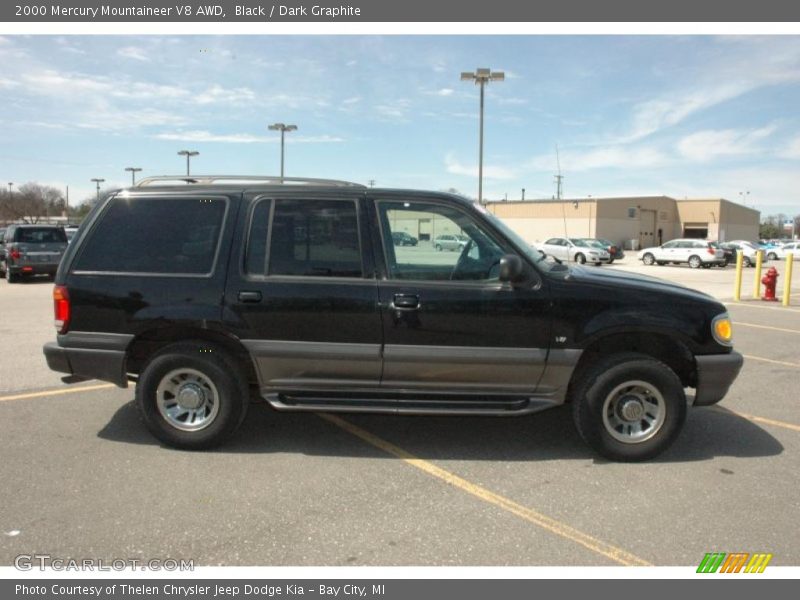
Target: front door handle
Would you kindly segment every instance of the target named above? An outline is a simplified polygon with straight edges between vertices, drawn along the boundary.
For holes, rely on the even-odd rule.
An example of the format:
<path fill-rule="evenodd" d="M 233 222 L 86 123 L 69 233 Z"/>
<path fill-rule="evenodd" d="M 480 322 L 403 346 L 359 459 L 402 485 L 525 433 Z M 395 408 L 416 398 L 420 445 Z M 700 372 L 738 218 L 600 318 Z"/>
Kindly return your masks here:
<path fill-rule="evenodd" d="M 240 291 L 238 294 L 238 300 L 243 303 L 259 303 L 262 299 L 262 295 L 260 291 Z"/>
<path fill-rule="evenodd" d="M 402 311 L 409 311 L 418 310 L 420 306 L 419 296 L 412 294 L 394 294 L 393 301 L 390 306 L 391 309 Z"/>

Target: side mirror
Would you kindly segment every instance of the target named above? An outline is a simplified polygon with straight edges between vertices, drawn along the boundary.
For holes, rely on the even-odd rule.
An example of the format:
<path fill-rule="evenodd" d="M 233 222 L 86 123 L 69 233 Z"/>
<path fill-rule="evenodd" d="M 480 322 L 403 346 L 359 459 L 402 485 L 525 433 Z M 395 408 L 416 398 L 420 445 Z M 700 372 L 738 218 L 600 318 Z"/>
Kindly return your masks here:
<path fill-rule="evenodd" d="M 514 283 L 521 280 L 523 272 L 523 263 L 519 256 L 510 254 L 502 257 L 500 261 L 499 281 L 508 282 Z"/>

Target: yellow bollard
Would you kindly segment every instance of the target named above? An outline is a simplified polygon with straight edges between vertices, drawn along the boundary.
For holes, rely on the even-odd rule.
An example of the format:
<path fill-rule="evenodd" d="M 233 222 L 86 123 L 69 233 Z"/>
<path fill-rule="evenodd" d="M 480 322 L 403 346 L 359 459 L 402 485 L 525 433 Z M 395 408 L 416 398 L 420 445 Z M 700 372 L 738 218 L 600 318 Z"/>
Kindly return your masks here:
<path fill-rule="evenodd" d="M 762 270 L 763 260 L 763 250 L 758 250 L 756 253 L 756 260 L 754 281 L 753 296 L 754 299 L 760 299 L 760 283 Z"/>
<path fill-rule="evenodd" d="M 791 283 L 793 266 L 793 253 L 789 252 L 786 256 L 786 268 L 784 274 L 785 279 L 784 282 L 784 286 L 782 304 L 784 306 L 789 306 L 790 302 Z"/>
<path fill-rule="evenodd" d="M 736 260 L 736 268 L 734 290 L 734 300 L 738 302 L 741 298 L 742 271 L 743 265 L 743 251 L 738 249 Z"/>

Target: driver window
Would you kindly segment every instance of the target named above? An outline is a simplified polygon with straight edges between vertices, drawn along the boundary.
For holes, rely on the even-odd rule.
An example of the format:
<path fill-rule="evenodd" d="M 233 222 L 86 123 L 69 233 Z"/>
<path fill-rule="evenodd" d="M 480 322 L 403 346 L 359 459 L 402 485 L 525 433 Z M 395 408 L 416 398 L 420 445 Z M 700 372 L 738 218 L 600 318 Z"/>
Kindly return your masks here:
<path fill-rule="evenodd" d="M 390 279 L 444 281 L 458 280 L 485 281 L 497 280 L 499 276 L 499 260 L 506 253 L 487 232 L 465 213 L 450 206 L 424 202 L 378 202 L 378 210 L 383 232 L 383 240 Z"/>

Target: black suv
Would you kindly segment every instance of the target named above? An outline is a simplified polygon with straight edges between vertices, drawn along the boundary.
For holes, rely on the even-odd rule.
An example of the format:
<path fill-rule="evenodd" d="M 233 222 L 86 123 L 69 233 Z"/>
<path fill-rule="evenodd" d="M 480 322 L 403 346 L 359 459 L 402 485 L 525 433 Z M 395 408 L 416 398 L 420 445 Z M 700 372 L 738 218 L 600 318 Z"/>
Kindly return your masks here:
<path fill-rule="evenodd" d="M 498 219 L 468 199 L 441 193 L 367 188 L 346 182 L 263 178 L 146 178 L 137 187 L 114 193 L 96 206 L 67 250 L 56 277 L 54 304 L 58 341 L 43 348 L 49 365 L 71 382 L 94 378 L 124 386 L 135 380 L 137 403 L 151 432 L 165 444 L 196 450 L 218 444 L 241 424 L 251 397 L 262 399 L 278 410 L 503 416 L 525 415 L 570 401 L 579 433 L 596 451 L 614 460 L 645 460 L 665 450 L 678 435 L 688 410 L 684 388 L 694 388 L 693 405 L 711 405 L 722 399 L 741 368 L 742 356 L 731 349 L 731 323 L 723 305 L 705 294 L 652 278 L 548 262 Z M 459 253 L 395 252 L 393 229 L 414 224 L 436 231 L 461 231 L 467 240 Z"/>

